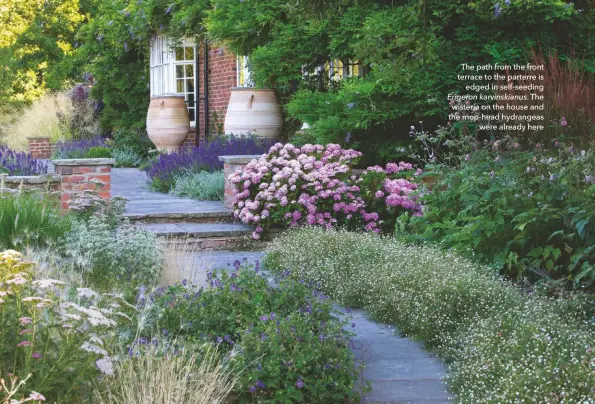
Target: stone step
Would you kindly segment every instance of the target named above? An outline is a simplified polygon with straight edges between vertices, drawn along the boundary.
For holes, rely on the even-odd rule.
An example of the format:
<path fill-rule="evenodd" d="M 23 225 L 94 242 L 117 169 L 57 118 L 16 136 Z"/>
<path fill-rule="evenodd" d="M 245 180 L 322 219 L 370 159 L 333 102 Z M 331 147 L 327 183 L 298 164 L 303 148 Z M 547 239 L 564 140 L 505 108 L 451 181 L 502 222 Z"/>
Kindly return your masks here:
<path fill-rule="evenodd" d="M 142 209 L 128 209 L 123 216 L 133 222 L 151 223 L 158 224 L 193 223 L 209 223 L 213 224 L 218 223 L 232 223 L 234 220 L 233 211 L 224 208 L 211 210 L 181 211 L 173 209 L 169 210 L 165 206 L 160 206 L 153 210 L 149 207 Z"/>
<path fill-rule="evenodd" d="M 141 222 L 139 226 L 157 235 L 159 238 L 168 243 L 174 243 L 179 246 L 193 250 L 219 250 L 224 248 L 234 250 L 251 250 L 255 248 L 256 242 L 251 239 L 252 227 L 247 225 L 236 223 L 194 223 L 188 222 L 166 223 L 151 223 Z"/>

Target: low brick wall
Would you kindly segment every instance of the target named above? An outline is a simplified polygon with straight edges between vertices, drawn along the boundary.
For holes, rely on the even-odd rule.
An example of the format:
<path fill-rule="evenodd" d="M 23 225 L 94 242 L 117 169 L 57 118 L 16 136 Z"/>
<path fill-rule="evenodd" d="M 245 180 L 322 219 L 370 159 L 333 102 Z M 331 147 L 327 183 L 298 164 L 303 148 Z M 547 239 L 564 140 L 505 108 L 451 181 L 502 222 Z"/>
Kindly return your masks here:
<path fill-rule="evenodd" d="M 0 174 L 0 189 L 8 189 L 15 190 L 19 189 L 25 191 L 29 190 L 44 191 L 59 191 L 61 178 L 57 175 L 49 175 L 26 176 L 9 176 L 5 174 Z"/>
<path fill-rule="evenodd" d="M 235 156 L 219 156 L 219 160 L 224 163 L 224 174 L 225 178 L 224 195 L 224 206 L 227 208 L 232 209 L 235 198 L 235 190 L 234 185 L 229 181 L 229 176 L 237 171 L 241 171 L 250 161 L 260 158 L 262 155 L 239 155 Z"/>
<path fill-rule="evenodd" d="M 88 190 L 96 190 L 99 197 L 108 199 L 111 198 L 111 170 L 115 163 L 115 160 L 106 158 L 96 158 L 94 159 L 73 159 L 53 160 L 52 162 L 55 168 L 55 173 L 61 176 L 60 186 L 62 206 L 64 209 L 68 209 L 71 201 L 76 195 Z"/>
<path fill-rule="evenodd" d="M 50 159 L 52 154 L 52 148 L 49 137 L 29 137 L 28 140 L 29 151 L 33 158 L 40 159 Z"/>

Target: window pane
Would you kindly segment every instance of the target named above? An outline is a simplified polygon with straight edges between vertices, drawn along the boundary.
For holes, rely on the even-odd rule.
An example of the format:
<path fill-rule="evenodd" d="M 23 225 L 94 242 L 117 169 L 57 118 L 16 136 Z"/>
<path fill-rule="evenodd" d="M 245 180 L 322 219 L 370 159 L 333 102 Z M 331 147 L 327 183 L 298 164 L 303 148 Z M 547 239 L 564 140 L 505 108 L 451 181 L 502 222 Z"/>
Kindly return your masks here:
<path fill-rule="evenodd" d="M 177 49 L 176 47 L 175 54 L 176 60 L 180 61 L 184 60 L 184 48 L 182 47 L 178 47 Z"/>
<path fill-rule="evenodd" d="M 193 70 L 193 65 L 191 64 L 185 66 L 186 74 L 186 78 L 190 78 L 194 77 Z"/>
<path fill-rule="evenodd" d="M 177 80 L 176 92 L 179 93 L 184 93 L 184 81 L 182 80 Z"/>
<path fill-rule="evenodd" d="M 184 78 L 184 66 L 180 65 L 176 65 L 176 78 L 179 79 Z"/>
<path fill-rule="evenodd" d="M 189 60 L 189 61 L 194 59 L 194 48 L 192 47 L 186 47 L 185 50 L 185 60 Z"/>
<path fill-rule="evenodd" d="M 194 92 L 194 80 L 192 79 L 187 79 L 186 82 L 186 89 L 185 91 L 189 93 L 190 92 Z"/>
<path fill-rule="evenodd" d="M 191 93 L 188 93 L 186 98 L 189 106 L 194 106 L 194 92 L 189 92 Z"/>
<path fill-rule="evenodd" d="M 189 114 L 189 119 L 191 122 L 195 121 L 195 113 L 194 108 L 189 108 L 188 112 Z"/>

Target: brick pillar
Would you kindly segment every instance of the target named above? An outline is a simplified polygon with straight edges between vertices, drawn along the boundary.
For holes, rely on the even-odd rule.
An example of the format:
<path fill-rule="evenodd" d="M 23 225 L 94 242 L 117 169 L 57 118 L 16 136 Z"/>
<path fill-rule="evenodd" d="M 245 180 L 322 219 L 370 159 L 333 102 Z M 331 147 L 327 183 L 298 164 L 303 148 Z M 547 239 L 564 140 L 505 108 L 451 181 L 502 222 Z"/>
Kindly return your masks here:
<path fill-rule="evenodd" d="M 229 181 L 229 176 L 237 171 L 241 171 L 252 160 L 260 158 L 262 155 L 238 155 L 234 156 L 218 156 L 219 160 L 224 162 L 224 174 L 225 178 L 224 193 L 224 206 L 229 209 L 233 209 L 233 204 L 235 200 L 235 186 Z"/>
<path fill-rule="evenodd" d="M 52 153 L 50 141 L 50 137 L 27 137 L 29 150 L 33 158 L 40 159 L 47 159 L 51 158 Z"/>
<path fill-rule="evenodd" d="M 111 198 L 111 170 L 115 163 L 115 159 L 103 158 L 94 158 L 92 159 L 71 159 L 53 160 L 52 162 L 55 168 L 55 173 L 61 176 L 61 186 L 60 186 L 62 206 L 64 209 L 68 209 L 71 201 L 76 195 L 86 191 L 96 191 L 99 197 L 107 199 Z"/>

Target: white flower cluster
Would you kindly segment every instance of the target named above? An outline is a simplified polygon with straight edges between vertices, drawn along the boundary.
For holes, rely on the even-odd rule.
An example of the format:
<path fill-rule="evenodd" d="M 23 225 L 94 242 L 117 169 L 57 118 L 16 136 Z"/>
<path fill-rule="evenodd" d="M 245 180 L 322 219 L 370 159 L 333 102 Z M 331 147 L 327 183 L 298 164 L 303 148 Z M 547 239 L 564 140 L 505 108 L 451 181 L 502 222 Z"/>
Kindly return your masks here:
<path fill-rule="evenodd" d="M 263 265 L 270 269 L 280 271 L 289 270 L 292 276 L 317 283 L 321 290 L 345 305 L 366 308 L 377 320 L 398 325 L 401 332 L 423 339 L 429 347 L 433 347 L 451 364 L 448 379 L 451 391 L 457 395 L 457 401 L 468 403 L 490 402 L 497 403 L 592 403 L 595 383 L 595 325 L 582 322 L 587 316 L 566 301 L 531 295 L 496 277 L 487 269 L 474 264 L 453 254 L 427 247 L 410 245 L 371 234 L 306 228 L 288 232 L 276 240 L 269 248 Z"/>

